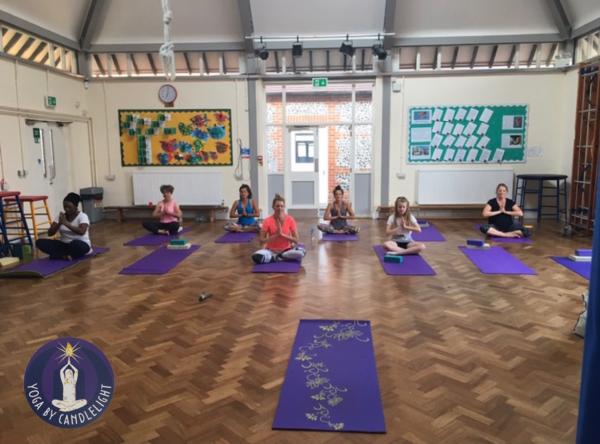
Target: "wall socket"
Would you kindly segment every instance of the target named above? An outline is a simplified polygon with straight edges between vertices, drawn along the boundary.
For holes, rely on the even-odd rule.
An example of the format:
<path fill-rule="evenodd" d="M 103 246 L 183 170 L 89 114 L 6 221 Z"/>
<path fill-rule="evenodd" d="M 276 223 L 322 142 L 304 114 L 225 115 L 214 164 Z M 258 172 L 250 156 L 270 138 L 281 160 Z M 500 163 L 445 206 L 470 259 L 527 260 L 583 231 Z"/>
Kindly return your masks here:
<path fill-rule="evenodd" d="M 114 174 L 109 174 L 104 176 L 107 181 L 114 181 L 116 179 L 116 175 Z"/>
<path fill-rule="evenodd" d="M 396 177 L 399 179 L 406 179 L 406 173 L 396 173 Z"/>

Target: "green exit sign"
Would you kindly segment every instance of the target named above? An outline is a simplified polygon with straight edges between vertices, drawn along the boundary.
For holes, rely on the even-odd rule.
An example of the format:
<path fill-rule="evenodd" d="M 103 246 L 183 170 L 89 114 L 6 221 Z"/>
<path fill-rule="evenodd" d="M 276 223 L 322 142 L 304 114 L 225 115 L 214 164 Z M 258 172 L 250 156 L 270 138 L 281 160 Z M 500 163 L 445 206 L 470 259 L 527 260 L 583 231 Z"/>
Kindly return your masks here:
<path fill-rule="evenodd" d="M 46 107 L 51 108 L 55 108 L 57 104 L 57 100 L 55 96 L 45 96 L 45 103 Z"/>
<path fill-rule="evenodd" d="M 313 88 L 324 88 L 328 86 L 328 78 L 313 78 L 312 80 L 312 84 Z"/>

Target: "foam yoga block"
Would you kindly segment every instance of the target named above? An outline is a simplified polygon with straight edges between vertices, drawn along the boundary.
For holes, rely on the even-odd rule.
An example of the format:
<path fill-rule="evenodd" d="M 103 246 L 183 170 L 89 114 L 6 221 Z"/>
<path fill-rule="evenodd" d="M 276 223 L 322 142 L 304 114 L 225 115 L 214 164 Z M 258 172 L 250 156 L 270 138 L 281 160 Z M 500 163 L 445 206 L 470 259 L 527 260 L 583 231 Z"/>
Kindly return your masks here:
<path fill-rule="evenodd" d="M 384 262 L 397 263 L 401 264 L 402 262 L 403 264 L 403 256 L 399 255 L 390 255 L 386 254 L 384 257 Z"/>
<path fill-rule="evenodd" d="M 575 251 L 575 255 L 578 256 L 592 256 L 592 250 L 590 249 L 578 249 Z"/>
<path fill-rule="evenodd" d="M 486 243 L 482 240 L 476 239 L 470 239 L 466 241 L 466 244 L 467 248 L 480 249 L 489 249 L 490 245 Z"/>
<path fill-rule="evenodd" d="M 571 261 L 580 262 L 591 262 L 592 260 L 592 256 L 578 255 L 570 255 L 569 258 Z"/>

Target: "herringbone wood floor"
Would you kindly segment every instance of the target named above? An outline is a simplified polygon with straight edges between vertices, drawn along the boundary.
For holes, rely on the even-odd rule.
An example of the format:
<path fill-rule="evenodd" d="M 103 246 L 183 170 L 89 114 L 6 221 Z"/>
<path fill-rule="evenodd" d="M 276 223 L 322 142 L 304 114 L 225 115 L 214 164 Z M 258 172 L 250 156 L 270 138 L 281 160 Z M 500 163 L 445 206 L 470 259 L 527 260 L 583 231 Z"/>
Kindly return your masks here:
<path fill-rule="evenodd" d="M 386 277 L 370 246 L 383 238 L 384 221 L 363 221 L 360 242 L 338 244 L 309 241 L 310 220 L 299 222 L 308 253 L 301 273 L 294 275 L 250 274 L 249 254 L 256 245 L 220 245 L 212 242 L 222 232 L 218 224 L 196 224 L 188 238 L 203 248 L 165 276 L 119 276 L 117 271 L 151 251 L 144 247 L 123 247 L 121 243 L 141 233 L 138 223 L 104 222 L 93 227 L 94 243 L 112 248 L 110 252 L 47 280 L 0 280 L 0 441 L 4 443 L 143 442 L 176 444 L 181 442 L 252 443 L 499 443 L 559 444 L 574 442 L 583 341 L 569 334 L 581 306 L 580 297 L 588 282 L 554 263 L 548 255 L 571 253 L 574 248 L 589 247 L 590 240 L 560 238 L 558 225 L 546 221 L 536 236 L 534 245 L 507 245 L 508 249 L 539 272 L 538 276 L 483 276 L 456 248 L 468 237 L 474 237 L 472 221 L 436 221 L 448 242 L 429 244 L 424 256 L 438 273 L 432 277 Z M 377 364 L 388 433 L 383 435 L 274 431 L 270 429 L 299 318 L 368 319 L 372 322 Z M 110 408 L 98 422 L 80 429 L 66 431 L 48 426 L 29 409 L 22 390 L 23 372 L 32 354 L 44 341 L 63 336 L 81 337 L 100 347 L 109 358 L 116 376 L 116 393 Z M 198 304 L 197 295 L 202 291 L 214 293 L 214 298 Z"/>

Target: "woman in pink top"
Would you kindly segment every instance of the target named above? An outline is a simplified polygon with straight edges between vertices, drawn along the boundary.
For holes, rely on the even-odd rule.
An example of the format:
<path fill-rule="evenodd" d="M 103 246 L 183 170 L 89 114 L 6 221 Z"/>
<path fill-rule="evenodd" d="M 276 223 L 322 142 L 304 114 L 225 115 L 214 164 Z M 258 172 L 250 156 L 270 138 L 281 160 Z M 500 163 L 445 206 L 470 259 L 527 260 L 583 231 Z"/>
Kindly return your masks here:
<path fill-rule="evenodd" d="M 298 245 L 299 239 L 295 220 L 289 215 L 285 213 L 285 200 L 280 195 L 276 194 L 272 203 L 274 214 L 265 219 L 260 232 L 260 242 L 264 243 L 263 249 L 256 251 L 252 256 L 252 260 L 257 264 L 273 262 L 280 260 L 299 261 L 304 257 L 305 253 L 304 248 Z"/>
<path fill-rule="evenodd" d="M 157 204 L 153 212 L 153 217 L 160 217 L 159 222 L 151 221 L 146 221 L 142 224 L 145 229 L 155 234 L 167 234 L 172 235 L 177 234 L 180 229 L 180 222 L 182 217 L 182 213 L 178 205 L 173 198 L 174 187 L 170 185 L 161 185 L 160 190 L 164 199 Z"/>

